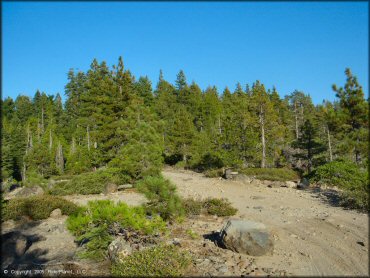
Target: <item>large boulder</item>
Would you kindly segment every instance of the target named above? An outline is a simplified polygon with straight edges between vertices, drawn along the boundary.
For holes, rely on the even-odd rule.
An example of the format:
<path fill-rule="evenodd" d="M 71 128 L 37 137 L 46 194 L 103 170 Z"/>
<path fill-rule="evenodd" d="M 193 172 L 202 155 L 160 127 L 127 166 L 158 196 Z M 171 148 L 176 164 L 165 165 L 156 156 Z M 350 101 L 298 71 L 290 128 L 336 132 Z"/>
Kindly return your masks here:
<path fill-rule="evenodd" d="M 117 192 L 118 188 L 116 184 L 110 183 L 109 183 L 105 186 L 105 190 L 104 193 L 107 194 Z"/>
<path fill-rule="evenodd" d="M 131 246 L 129 242 L 127 241 L 122 237 L 117 237 L 116 239 L 112 241 L 108 247 L 108 253 L 109 257 L 112 262 L 117 262 L 121 260 L 132 253 L 133 251 Z"/>
<path fill-rule="evenodd" d="M 34 186 L 30 187 L 26 187 L 20 188 L 16 193 L 15 191 L 14 197 L 27 197 L 35 195 L 40 195 L 44 193 L 44 190 L 39 186 Z"/>
<path fill-rule="evenodd" d="M 6 268 L 11 264 L 17 259 L 22 256 L 23 256 L 29 246 L 28 242 L 27 237 L 20 232 L 18 231 L 13 231 L 2 235 L 2 246 L 1 250 L 2 258 L 2 268 Z"/>
<path fill-rule="evenodd" d="M 260 256 L 270 252 L 273 250 L 273 242 L 269 233 L 266 229 L 265 225 L 261 223 L 251 221 L 235 219 L 233 220 L 229 220 L 224 226 L 220 232 L 220 240 L 221 245 L 226 248 L 235 252 L 242 253 L 249 255 L 256 256 Z"/>

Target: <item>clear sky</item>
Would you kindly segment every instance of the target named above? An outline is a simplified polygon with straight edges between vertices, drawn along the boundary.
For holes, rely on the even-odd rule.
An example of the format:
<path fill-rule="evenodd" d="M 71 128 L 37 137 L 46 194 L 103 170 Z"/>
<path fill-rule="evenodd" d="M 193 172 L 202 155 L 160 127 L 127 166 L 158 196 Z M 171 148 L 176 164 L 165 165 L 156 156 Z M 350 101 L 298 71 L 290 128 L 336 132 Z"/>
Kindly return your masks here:
<path fill-rule="evenodd" d="M 226 85 L 234 91 L 236 83 L 251 84 L 258 78 L 268 89 L 275 85 L 281 97 L 297 89 L 309 93 L 316 104 L 325 99 L 334 100 L 335 96 L 331 88 L 332 83 L 342 86 L 345 81 L 344 69 L 350 67 L 368 95 L 368 8 L 368 2 L 260 2 L 181 2 L 150 2 L 74 2 L 2 2 L 2 65 L 3 69 L 2 98 L 9 96 L 14 98 L 19 94 L 33 96 L 37 88 L 49 94 L 64 93 L 68 69 L 74 68 L 86 71 L 93 59 L 104 60 L 110 65 L 116 64 L 119 56 L 123 57 L 125 65 L 136 77 L 147 74 L 155 87 L 161 68 L 167 81 L 174 82 L 179 69 L 183 69 L 189 82 L 195 80 L 203 90 L 209 85 L 216 85 L 221 94 Z"/>

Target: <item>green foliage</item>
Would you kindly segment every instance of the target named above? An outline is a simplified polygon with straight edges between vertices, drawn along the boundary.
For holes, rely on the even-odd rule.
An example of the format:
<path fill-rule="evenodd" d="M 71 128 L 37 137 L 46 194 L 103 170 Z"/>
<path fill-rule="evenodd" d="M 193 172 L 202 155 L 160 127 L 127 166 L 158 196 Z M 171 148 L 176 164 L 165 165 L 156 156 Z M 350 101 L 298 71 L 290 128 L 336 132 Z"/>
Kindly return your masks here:
<path fill-rule="evenodd" d="M 204 201 L 204 202 L 203 206 L 206 210 L 208 214 L 220 216 L 231 216 L 236 214 L 238 210 L 236 208 L 232 207 L 230 202 L 226 199 L 222 198 L 222 199 L 213 198 L 209 198 Z"/>
<path fill-rule="evenodd" d="M 161 176 L 154 177 L 148 176 L 142 180 L 137 183 L 136 186 L 140 192 L 144 193 L 146 197 L 150 200 L 150 203 L 146 205 L 147 212 L 153 215 L 159 214 L 163 219 L 173 219 L 177 217 L 182 216 L 184 212 L 182 204 L 180 197 L 176 194 L 176 188 L 169 180 L 165 179 Z"/>
<path fill-rule="evenodd" d="M 2 220 L 5 221 L 11 219 L 15 220 L 19 220 L 22 216 L 26 216 L 31 218 L 35 220 L 45 219 L 49 217 L 50 213 L 55 209 L 60 208 L 63 215 L 69 215 L 77 212 L 79 208 L 73 203 L 62 198 L 48 195 L 40 195 L 23 198 L 15 198 L 8 201 L 2 209 Z"/>
<path fill-rule="evenodd" d="M 178 247 L 171 245 L 162 245 L 135 252 L 120 263 L 114 264 L 112 267 L 112 276 L 126 276 L 130 277 L 143 276 L 157 276 L 161 277 L 178 276 L 182 276 L 187 267 L 191 262 L 191 258 L 189 253 L 185 251 L 181 251 Z"/>
<path fill-rule="evenodd" d="M 125 132 L 126 142 L 122 147 L 115 158 L 109 163 L 110 166 L 120 169 L 122 174 L 126 175 L 131 177 L 131 183 L 148 175 L 159 175 L 163 161 L 162 155 L 163 151 L 163 143 L 159 134 L 160 124 L 151 110 L 144 107 L 140 101 L 133 100 L 131 104 L 127 109 L 126 113 L 127 115 L 126 120 L 122 122 L 122 128 Z"/>
<path fill-rule="evenodd" d="M 66 182 L 56 183 L 53 188 L 49 190 L 49 193 L 55 195 L 83 194 L 96 194 L 103 193 L 106 185 L 109 183 L 113 183 L 117 184 L 126 183 L 129 181 L 130 177 L 123 175 L 120 170 L 115 168 L 108 168 L 92 172 L 84 173 L 73 177 L 72 179 Z"/>
<path fill-rule="evenodd" d="M 284 168 L 244 168 L 246 169 L 241 169 L 240 172 L 246 175 L 251 176 L 255 176 L 257 180 L 258 179 L 262 180 L 281 181 L 289 181 L 296 180 L 299 178 L 296 172 L 290 169 Z"/>
<path fill-rule="evenodd" d="M 124 203 L 120 202 L 116 204 L 109 200 L 101 200 L 99 201 L 90 201 L 87 206 L 80 209 L 77 213 L 70 215 L 67 221 L 67 227 L 77 238 L 79 242 L 87 242 L 85 246 L 85 251 L 80 254 L 80 256 L 89 258 L 100 259 L 106 257 L 107 247 L 113 239 L 109 233 L 109 228 L 118 223 L 121 227 L 134 229 L 145 234 L 152 234 L 164 231 L 166 226 L 164 221 L 159 216 L 155 216 L 150 219 L 147 218 L 145 210 L 143 207 L 131 207 Z"/>
<path fill-rule="evenodd" d="M 360 208 L 369 208 L 368 199 L 369 190 L 368 187 L 368 173 L 364 169 L 360 169 L 357 165 L 352 162 L 344 161 L 333 161 L 317 168 L 308 176 L 311 182 L 316 182 L 322 184 L 326 184 L 332 186 L 336 186 L 340 189 L 344 190 L 343 196 L 343 203 L 351 207 Z"/>

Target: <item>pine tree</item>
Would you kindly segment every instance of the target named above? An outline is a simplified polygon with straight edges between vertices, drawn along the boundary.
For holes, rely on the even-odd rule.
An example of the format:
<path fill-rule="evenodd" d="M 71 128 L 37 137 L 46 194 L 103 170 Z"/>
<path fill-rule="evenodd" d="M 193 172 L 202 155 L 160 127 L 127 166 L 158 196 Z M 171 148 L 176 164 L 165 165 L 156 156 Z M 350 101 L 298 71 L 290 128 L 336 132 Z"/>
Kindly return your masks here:
<path fill-rule="evenodd" d="M 344 87 L 337 88 L 335 84 L 332 89 L 336 92 L 336 96 L 340 99 L 340 105 L 341 109 L 340 113 L 342 117 L 343 123 L 342 129 L 347 135 L 348 141 L 353 149 L 354 156 L 354 160 L 356 163 L 360 163 L 361 159 L 366 156 L 367 146 L 366 147 L 367 137 L 368 117 L 368 104 L 365 100 L 362 88 L 359 84 L 356 76 L 353 75 L 348 67 L 345 72 L 347 78 Z"/>

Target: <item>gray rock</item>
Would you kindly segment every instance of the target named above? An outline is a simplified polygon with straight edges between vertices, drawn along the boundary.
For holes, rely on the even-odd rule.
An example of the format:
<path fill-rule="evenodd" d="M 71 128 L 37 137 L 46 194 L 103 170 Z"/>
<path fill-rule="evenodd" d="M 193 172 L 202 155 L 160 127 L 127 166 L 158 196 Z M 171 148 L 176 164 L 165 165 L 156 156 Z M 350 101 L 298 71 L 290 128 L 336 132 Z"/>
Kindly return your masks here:
<path fill-rule="evenodd" d="M 58 208 L 54 210 L 50 213 L 50 217 L 53 218 L 60 218 L 62 216 L 62 212 L 61 209 Z"/>
<path fill-rule="evenodd" d="M 127 189 L 133 188 L 133 185 L 131 184 L 125 184 L 123 185 L 119 185 L 117 188 L 118 192 L 119 191 Z"/>
<path fill-rule="evenodd" d="M 308 188 L 310 184 L 308 180 L 305 178 L 303 178 L 297 186 L 298 189 L 303 189 Z"/>
<path fill-rule="evenodd" d="M 44 193 L 44 190 L 39 186 L 33 186 L 31 187 L 24 187 L 19 190 L 19 192 L 18 190 L 14 196 L 17 197 L 27 197 L 35 195 L 39 195 Z"/>
<path fill-rule="evenodd" d="M 132 247 L 131 247 L 129 242 L 128 242 L 122 237 L 117 237 L 116 239 L 112 241 L 108 247 L 108 253 L 110 260 L 114 262 L 118 262 L 133 252 Z"/>
<path fill-rule="evenodd" d="M 117 186 L 117 185 L 112 183 L 108 183 L 105 187 L 105 194 L 107 194 L 117 192 L 118 187 Z"/>
<path fill-rule="evenodd" d="M 221 244 L 228 249 L 236 252 L 254 256 L 260 256 L 272 251 L 273 249 L 273 242 L 269 233 L 266 229 L 265 225 L 261 223 L 251 221 L 236 219 L 232 219 L 234 220 L 230 220 L 225 224 L 220 233 L 220 238 Z"/>
<path fill-rule="evenodd" d="M 295 182 L 291 181 L 286 181 L 285 184 L 286 187 L 291 188 L 296 188 L 297 186 Z"/>

